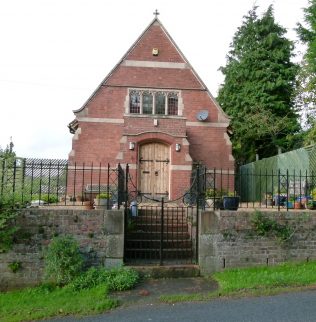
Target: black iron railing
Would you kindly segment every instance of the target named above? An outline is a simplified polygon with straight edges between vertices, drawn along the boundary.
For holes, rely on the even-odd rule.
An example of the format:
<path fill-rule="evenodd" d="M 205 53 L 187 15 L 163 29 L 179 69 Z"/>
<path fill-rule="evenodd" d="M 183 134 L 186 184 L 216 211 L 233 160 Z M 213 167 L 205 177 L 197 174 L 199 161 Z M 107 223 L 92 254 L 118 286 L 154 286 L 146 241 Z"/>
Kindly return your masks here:
<path fill-rule="evenodd" d="M 286 209 L 286 210 L 303 208 L 316 209 L 316 173 L 307 171 L 293 170 L 294 171 L 284 170 L 270 171 L 266 170 L 257 172 L 253 171 L 243 171 L 237 172 L 227 169 L 214 169 L 210 170 L 201 166 L 200 173 L 201 178 L 200 183 L 200 192 L 203 197 L 201 198 L 203 207 L 216 208 L 223 208 L 223 199 L 226 197 L 238 197 L 239 204 L 239 208 L 273 208 L 279 210 Z"/>
<path fill-rule="evenodd" d="M 75 163 L 71 164 L 66 160 L 36 159 L 17 159 L 13 160 L 0 160 L 0 196 L 1 200 L 10 200 L 14 202 L 29 206 L 69 206 L 104 207 L 108 209 L 115 208 L 119 208 L 124 200 L 124 171 L 121 166 L 111 167 L 110 164 L 88 164 L 84 163 L 80 164 Z"/>
<path fill-rule="evenodd" d="M 32 206 L 78 206 L 114 208 L 119 208 L 124 202 L 129 208 L 129 203 L 133 200 L 146 202 L 146 198 L 141 196 L 137 188 L 137 180 L 131 177 L 128 165 L 123 168 L 119 165 L 84 163 L 70 163 L 66 160 L 42 159 L 18 159 L 0 160 L 0 196 L 1 200 L 9 199 L 17 203 Z M 238 208 L 273 208 L 278 210 L 304 208 L 316 209 L 316 174 L 312 171 L 292 170 L 266 170 L 257 172 L 246 170 L 235 171 L 228 169 L 208 169 L 200 165 L 193 167 L 191 186 L 186 188 L 183 196 L 178 196 L 174 203 L 195 206 L 202 209 L 209 208 L 215 209 L 224 207 L 224 199 L 228 197 L 238 197 Z"/>

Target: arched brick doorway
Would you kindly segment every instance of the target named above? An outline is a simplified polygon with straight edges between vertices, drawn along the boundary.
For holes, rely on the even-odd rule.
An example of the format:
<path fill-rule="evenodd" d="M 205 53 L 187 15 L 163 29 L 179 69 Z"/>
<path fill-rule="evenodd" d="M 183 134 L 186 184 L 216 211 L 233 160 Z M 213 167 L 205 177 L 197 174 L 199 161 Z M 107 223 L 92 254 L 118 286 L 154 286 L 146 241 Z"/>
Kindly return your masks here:
<path fill-rule="evenodd" d="M 151 142 L 140 145 L 139 150 L 139 185 L 141 194 L 146 195 L 150 197 L 169 197 L 170 187 L 169 189 L 170 172 L 169 174 L 170 166 L 170 146 L 162 143 L 156 142 Z"/>

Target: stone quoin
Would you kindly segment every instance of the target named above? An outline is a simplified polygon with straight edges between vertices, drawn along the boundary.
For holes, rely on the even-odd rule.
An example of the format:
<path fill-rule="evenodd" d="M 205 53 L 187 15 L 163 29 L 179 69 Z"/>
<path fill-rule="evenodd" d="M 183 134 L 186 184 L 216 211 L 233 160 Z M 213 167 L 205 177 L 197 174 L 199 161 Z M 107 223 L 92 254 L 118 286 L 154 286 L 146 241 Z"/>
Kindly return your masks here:
<path fill-rule="evenodd" d="M 69 159 L 70 165 L 79 164 L 112 164 L 130 165 L 130 172 L 137 190 L 144 194 L 152 196 L 164 196 L 170 199 L 176 199 L 189 188 L 192 169 L 195 163 L 199 162 L 209 168 L 221 168 L 234 171 L 234 162 L 229 134 L 229 118 L 223 111 L 161 23 L 156 12 L 154 19 L 81 108 L 74 111 L 75 118 L 69 125 L 70 132 L 74 134 Z"/>

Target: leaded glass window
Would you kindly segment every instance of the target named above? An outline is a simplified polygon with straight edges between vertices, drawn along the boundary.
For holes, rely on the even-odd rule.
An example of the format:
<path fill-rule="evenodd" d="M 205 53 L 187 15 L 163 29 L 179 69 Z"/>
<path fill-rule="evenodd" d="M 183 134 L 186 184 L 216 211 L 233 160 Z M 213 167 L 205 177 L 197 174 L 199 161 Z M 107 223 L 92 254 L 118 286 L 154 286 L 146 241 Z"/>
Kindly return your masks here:
<path fill-rule="evenodd" d="M 165 114 L 165 103 L 166 99 L 165 98 L 165 94 L 161 92 L 157 92 L 155 96 L 155 113 L 158 114 Z"/>
<path fill-rule="evenodd" d="M 142 106 L 143 104 L 143 114 L 152 114 L 153 112 L 153 95 L 149 92 L 144 92 L 143 95 Z"/>
<path fill-rule="evenodd" d="M 178 96 L 174 93 L 169 93 L 168 96 L 168 115 L 178 115 Z"/>
<path fill-rule="evenodd" d="M 130 113 L 137 114 L 141 113 L 140 112 L 140 96 L 139 92 L 135 91 L 132 91 L 130 94 Z"/>
<path fill-rule="evenodd" d="M 129 113 L 133 114 L 160 115 L 178 115 L 178 92 L 164 91 L 164 92 L 152 90 L 144 89 L 131 89 L 129 93 Z"/>

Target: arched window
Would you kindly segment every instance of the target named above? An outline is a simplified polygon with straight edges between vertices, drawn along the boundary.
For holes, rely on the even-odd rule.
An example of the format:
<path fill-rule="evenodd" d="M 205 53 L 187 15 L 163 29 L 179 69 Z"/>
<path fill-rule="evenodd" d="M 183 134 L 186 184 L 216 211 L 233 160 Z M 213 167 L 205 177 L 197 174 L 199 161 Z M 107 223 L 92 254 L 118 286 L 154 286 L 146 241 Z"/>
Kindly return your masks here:
<path fill-rule="evenodd" d="M 140 112 L 140 96 L 139 92 L 135 91 L 131 91 L 130 94 L 130 113 L 137 114 L 141 113 Z"/>
<path fill-rule="evenodd" d="M 152 93 L 148 92 L 144 92 L 143 95 L 142 99 L 143 110 L 143 114 L 152 114 L 153 110 L 153 97 Z"/>
<path fill-rule="evenodd" d="M 178 115 L 178 98 L 177 94 L 173 93 L 169 93 L 168 96 L 168 115 Z"/>
<path fill-rule="evenodd" d="M 165 94 L 161 92 L 159 92 L 155 94 L 155 113 L 158 114 L 165 114 Z"/>

